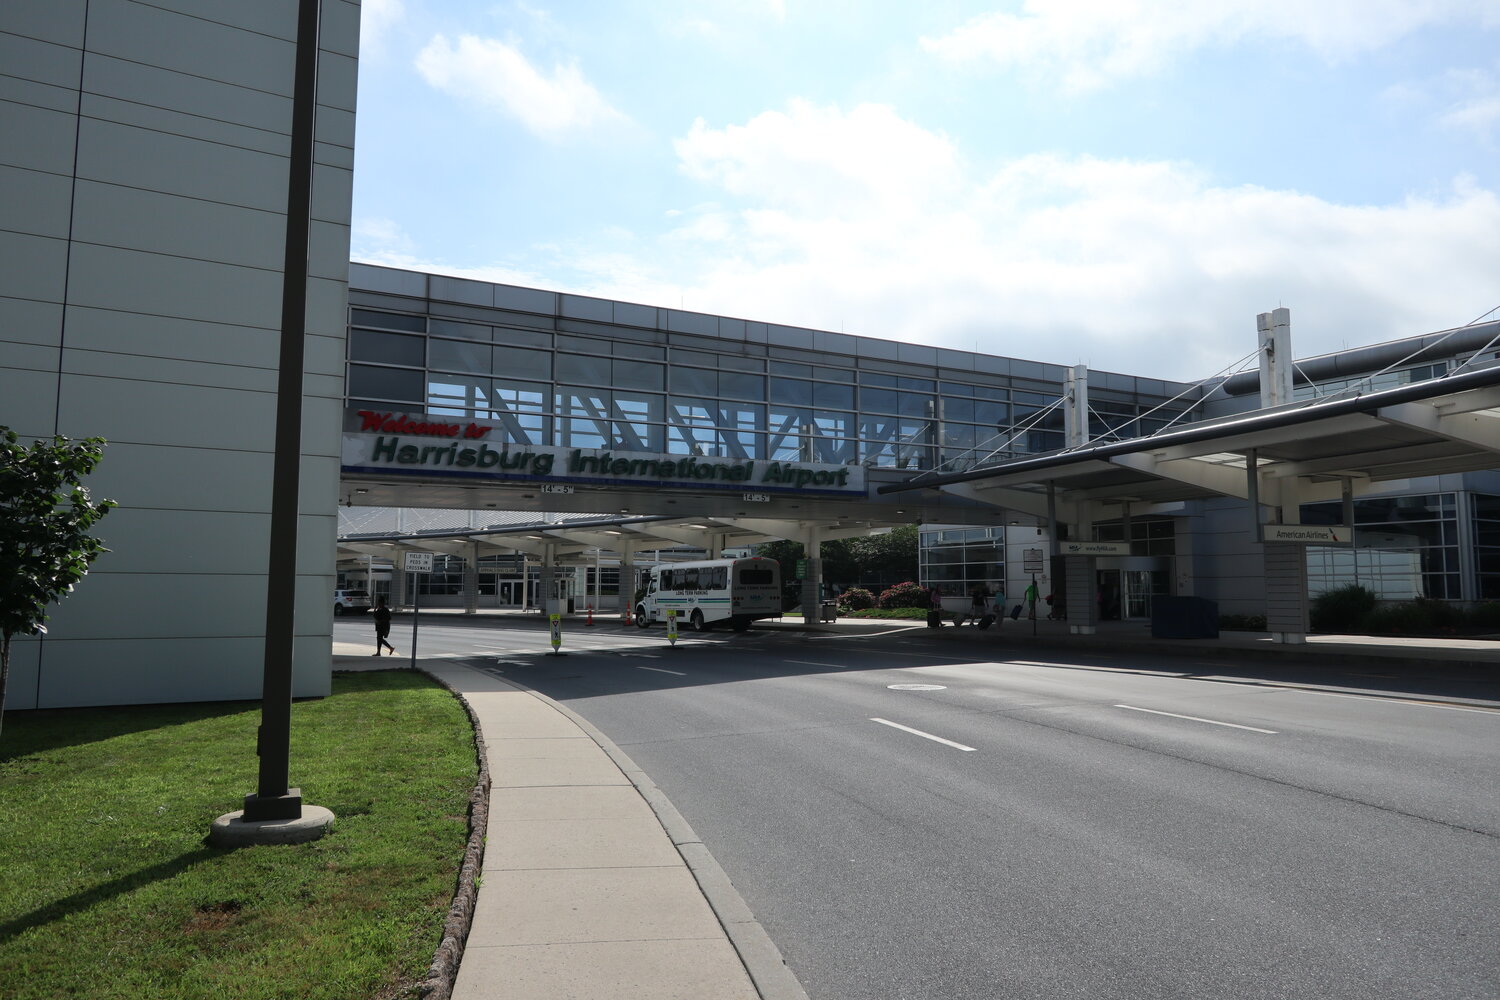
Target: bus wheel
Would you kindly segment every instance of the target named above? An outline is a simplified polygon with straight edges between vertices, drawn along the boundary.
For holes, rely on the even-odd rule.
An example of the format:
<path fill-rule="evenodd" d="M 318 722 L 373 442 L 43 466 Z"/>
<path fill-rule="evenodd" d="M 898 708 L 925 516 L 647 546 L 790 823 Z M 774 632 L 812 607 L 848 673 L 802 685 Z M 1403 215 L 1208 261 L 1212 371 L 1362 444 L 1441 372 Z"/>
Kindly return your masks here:
<path fill-rule="evenodd" d="M 707 631 L 707 626 L 704 620 L 704 617 L 700 609 L 693 609 L 690 619 L 690 625 L 692 630 L 696 632 L 703 632 Z"/>
<path fill-rule="evenodd" d="M 635 615 L 635 623 L 639 629 L 646 629 L 650 623 L 646 616 L 644 605 L 640 605 L 636 608 Z"/>

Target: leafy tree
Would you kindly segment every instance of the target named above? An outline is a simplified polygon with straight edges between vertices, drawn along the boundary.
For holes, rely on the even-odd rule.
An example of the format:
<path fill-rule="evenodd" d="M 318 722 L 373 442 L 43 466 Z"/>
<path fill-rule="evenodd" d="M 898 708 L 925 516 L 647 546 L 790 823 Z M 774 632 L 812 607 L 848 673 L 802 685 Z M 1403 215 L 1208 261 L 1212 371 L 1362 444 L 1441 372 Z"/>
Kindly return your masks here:
<path fill-rule="evenodd" d="M 918 569 L 917 546 L 918 536 L 917 527 L 908 525 L 896 528 L 885 534 L 824 542 L 820 547 L 823 580 L 828 583 L 842 587 L 857 584 L 885 584 L 915 578 Z M 781 564 L 783 580 L 792 581 L 797 561 L 804 557 L 804 549 L 800 541 L 780 540 L 756 546 L 756 554 L 775 559 Z"/>
<path fill-rule="evenodd" d="M 79 481 L 93 471 L 102 457 L 104 440 L 98 437 L 74 441 L 61 437 L 22 446 L 15 431 L 0 426 L 0 721 L 3 717 L 13 635 L 45 634 L 46 605 L 63 599 L 86 574 L 92 561 L 106 549 L 88 530 L 116 504 L 108 499 L 95 503 Z"/>

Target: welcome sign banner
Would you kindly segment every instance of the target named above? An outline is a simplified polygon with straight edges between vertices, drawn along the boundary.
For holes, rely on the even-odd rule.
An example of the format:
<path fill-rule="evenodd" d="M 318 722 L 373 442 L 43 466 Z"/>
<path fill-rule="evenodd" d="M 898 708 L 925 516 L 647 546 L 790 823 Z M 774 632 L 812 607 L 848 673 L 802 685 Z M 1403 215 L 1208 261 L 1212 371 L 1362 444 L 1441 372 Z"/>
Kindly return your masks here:
<path fill-rule="evenodd" d="M 867 491 L 863 466 L 615 452 L 610 450 L 548 447 L 489 440 L 501 426 L 490 422 L 372 410 L 347 410 L 342 443 L 342 464 L 348 472 L 370 472 L 522 482 L 594 485 L 682 487 L 773 492 L 863 494 Z"/>

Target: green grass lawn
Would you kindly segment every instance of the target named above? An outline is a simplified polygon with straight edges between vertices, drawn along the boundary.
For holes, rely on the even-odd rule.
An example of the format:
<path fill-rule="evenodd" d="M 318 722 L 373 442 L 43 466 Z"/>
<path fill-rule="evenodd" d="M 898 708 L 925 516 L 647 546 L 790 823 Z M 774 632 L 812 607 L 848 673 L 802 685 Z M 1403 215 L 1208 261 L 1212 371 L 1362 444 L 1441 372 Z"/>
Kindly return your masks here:
<path fill-rule="evenodd" d="M 205 836 L 214 817 L 239 808 L 243 795 L 256 789 L 258 758 L 253 754 L 260 706 L 243 702 L 8 713 L 0 736 L 0 995 L 9 1000 L 74 997 L 173 1000 L 177 998 L 401 998 L 424 974 L 438 944 L 467 838 L 467 803 L 477 772 L 470 720 L 453 696 L 420 673 L 391 671 L 335 675 L 331 697 L 295 703 L 292 714 L 291 784 L 302 787 L 305 802 L 330 808 L 338 817 L 329 835 L 308 845 L 209 848 Z"/>

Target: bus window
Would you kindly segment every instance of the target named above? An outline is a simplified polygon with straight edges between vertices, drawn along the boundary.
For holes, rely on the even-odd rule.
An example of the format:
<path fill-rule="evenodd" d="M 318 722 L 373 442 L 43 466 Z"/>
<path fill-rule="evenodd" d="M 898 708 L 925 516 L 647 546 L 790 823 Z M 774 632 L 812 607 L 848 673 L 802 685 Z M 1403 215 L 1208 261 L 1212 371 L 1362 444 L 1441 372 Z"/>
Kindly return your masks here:
<path fill-rule="evenodd" d="M 743 568 L 739 574 L 739 583 L 746 585 L 769 585 L 773 583 L 773 574 L 769 569 Z"/>

